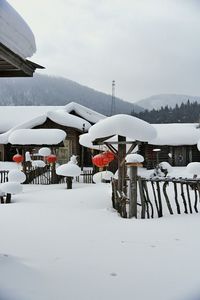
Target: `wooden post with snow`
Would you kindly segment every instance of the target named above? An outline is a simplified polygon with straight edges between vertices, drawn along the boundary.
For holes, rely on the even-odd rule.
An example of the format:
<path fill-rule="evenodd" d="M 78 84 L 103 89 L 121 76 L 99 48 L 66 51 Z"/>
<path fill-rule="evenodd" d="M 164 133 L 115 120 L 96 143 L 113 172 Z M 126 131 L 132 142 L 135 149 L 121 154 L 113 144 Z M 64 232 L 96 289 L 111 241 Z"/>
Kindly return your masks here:
<path fill-rule="evenodd" d="M 125 178 L 125 170 L 126 172 L 125 162 L 123 162 L 124 159 L 126 155 L 126 146 L 125 141 L 126 143 L 126 137 L 122 136 L 119 135 L 118 138 L 118 191 L 123 192 L 125 188 L 124 186 Z"/>
<path fill-rule="evenodd" d="M 129 187 L 129 218 L 135 217 L 136 219 L 137 217 L 137 170 L 138 166 L 144 166 L 140 163 L 126 163 L 126 164 L 129 169 L 130 186 Z"/>

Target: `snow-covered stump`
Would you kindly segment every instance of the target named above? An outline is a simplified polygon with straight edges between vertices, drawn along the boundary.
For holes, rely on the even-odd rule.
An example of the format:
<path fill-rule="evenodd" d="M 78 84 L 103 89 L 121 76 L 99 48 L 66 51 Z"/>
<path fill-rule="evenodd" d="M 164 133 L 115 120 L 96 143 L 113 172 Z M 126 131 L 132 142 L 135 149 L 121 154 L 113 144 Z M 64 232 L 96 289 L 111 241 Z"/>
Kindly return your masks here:
<path fill-rule="evenodd" d="M 66 176 L 68 177 L 66 177 L 67 189 L 72 189 L 72 183 L 73 177 Z"/>
<path fill-rule="evenodd" d="M 7 203 L 11 203 L 11 195 L 13 194 L 17 194 L 22 192 L 22 185 L 18 182 L 5 182 L 7 183 L 2 183 L 0 187 L 2 194 L 3 192 L 5 196 L 6 194 L 6 198 L 4 202 L 4 203 L 9 204 Z"/>
<path fill-rule="evenodd" d="M 77 164 L 77 160 L 75 155 L 74 155 L 69 159 L 71 160 L 67 163 L 60 166 L 56 169 L 56 174 L 62 176 L 66 177 L 67 189 L 72 189 L 72 182 L 73 178 L 80 175 L 81 174 L 81 170 L 79 166 Z"/>

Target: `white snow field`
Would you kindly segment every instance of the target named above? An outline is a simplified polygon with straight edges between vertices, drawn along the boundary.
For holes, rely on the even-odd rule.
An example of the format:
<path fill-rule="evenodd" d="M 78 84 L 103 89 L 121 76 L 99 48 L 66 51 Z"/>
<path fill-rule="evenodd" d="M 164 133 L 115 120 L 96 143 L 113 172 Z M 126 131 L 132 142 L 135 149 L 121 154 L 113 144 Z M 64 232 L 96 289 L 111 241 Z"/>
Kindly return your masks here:
<path fill-rule="evenodd" d="M 123 219 L 111 208 L 110 191 L 110 184 L 82 184 L 74 183 L 72 190 L 66 190 L 65 185 L 40 186 L 36 185 L 24 185 L 24 193 L 12 196 L 13 203 L 0 206 L 0 300 L 7 300 L 115 300 L 133 300 L 194 300 L 200 297 L 199 257 L 200 249 L 200 214 L 172 216 L 147 220 Z"/>

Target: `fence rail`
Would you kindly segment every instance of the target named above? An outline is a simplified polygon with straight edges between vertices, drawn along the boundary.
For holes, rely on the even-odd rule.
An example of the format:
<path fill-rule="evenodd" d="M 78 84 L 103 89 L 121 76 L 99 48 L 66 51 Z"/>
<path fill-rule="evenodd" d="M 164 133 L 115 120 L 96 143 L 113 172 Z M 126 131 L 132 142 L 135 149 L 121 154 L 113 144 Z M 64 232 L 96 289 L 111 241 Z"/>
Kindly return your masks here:
<path fill-rule="evenodd" d="M 137 176 L 137 191 L 138 195 L 137 200 L 137 217 L 144 219 L 144 218 L 148 218 L 163 217 L 164 215 L 183 214 L 181 213 L 187 214 L 198 213 L 200 209 L 200 180 L 194 179 L 172 178 L 154 178 L 148 179 Z M 112 200 L 113 206 L 119 213 L 122 217 L 127 218 L 129 214 L 129 208 L 130 200 L 127 195 L 128 193 L 123 192 L 119 193 L 117 189 L 117 180 L 112 180 Z M 129 183 L 127 178 L 126 183 L 126 187 L 128 190 Z"/>
<path fill-rule="evenodd" d="M 29 167 L 24 170 L 26 174 L 26 179 L 25 184 L 40 184 L 44 185 L 55 184 L 59 184 L 66 183 L 66 177 L 57 175 L 55 172 L 55 168 L 51 168 L 53 167 L 49 165 L 44 166 L 46 167 L 39 168 L 35 168 Z M 75 178 L 76 181 L 82 183 L 89 183 L 87 184 L 93 183 L 93 170 L 83 170 L 81 174 Z M 4 171 L 5 170 L 1 171 L 0 172 L 0 183 L 3 183 L 8 181 L 8 175 L 9 171 L 8 170 Z"/>

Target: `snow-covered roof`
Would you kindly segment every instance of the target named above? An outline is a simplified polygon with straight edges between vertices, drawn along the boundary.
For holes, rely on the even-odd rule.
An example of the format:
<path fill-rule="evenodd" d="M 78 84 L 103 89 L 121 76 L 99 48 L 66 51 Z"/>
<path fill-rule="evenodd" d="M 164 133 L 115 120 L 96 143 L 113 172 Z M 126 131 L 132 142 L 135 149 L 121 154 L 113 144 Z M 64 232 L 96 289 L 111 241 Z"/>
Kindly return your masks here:
<path fill-rule="evenodd" d="M 103 119 L 107 117 L 93 110 L 79 104 L 74 102 L 71 102 L 65 106 L 65 111 L 69 113 L 73 112 L 73 111 L 84 119 L 88 120 L 89 122 L 94 124 Z"/>
<path fill-rule="evenodd" d="M 153 126 L 156 130 L 157 132 L 157 136 L 153 139 L 149 141 L 149 144 L 156 145 L 169 145 L 173 146 L 182 145 L 193 145 L 197 144 L 200 139 L 200 128 L 198 128 L 198 124 L 192 123 L 175 123 L 171 124 L 153 124 Z"/>
<path fill-rule="evenodd" d="M 16 107 L 8 106 L 0 106 L 0 116 L 1 114 L 0 123 L 0 132 L 5 132 L 0 135 L 0 144 L 4 144 L 8 143 L 9 135 L 16 130 L 21 129 L 31 129 L 35 127 L 43 124 L 48 118 L 57 124 L 62 125 L 68 127 L 72 127 L 82 131 L 84 126 L 86 132 L 88 131 L 92 124 L 106 117 L 88 108 L 74 102 L 72 102 L 65 106 L 56 107 L 50 106 L 14 106 Z M 74 111 L 77 115 L 70 114 Z"/>
<path fill-rule="evenodd" d="M 11 133 L 8 139 L 8 142 L 14 145 L 44 145 L 42 144 L 49 145 L 56 145 L 63 141 L 66 137 L 66 133 L 62 130 L 58 129 L 19 129 Z"/>
<path fill-rule="evenodd" d="M 89 134 L 91 137 L 93 141 L 99 138 L 103 138 L 115 135 L 119 135 L 135 140 L 144 141 L 148 141 L 156 137 L 156 131 L 154 127 L 148 123 L 142 120 L 132 116 L 123 114 L 118 114 L 120 115 L 115 115 L 107 118 L 103 120 L 92 126 L 89 130 Z"/>
<path fill-rule="evenodd" d="M 9 4 L 6 0 L 0 0 L 0 42 L 24 59 L 33 55 L 36 51 L 35 39 L 33 34 L 31 30 L 27 24 L 23 19 Z"/>

